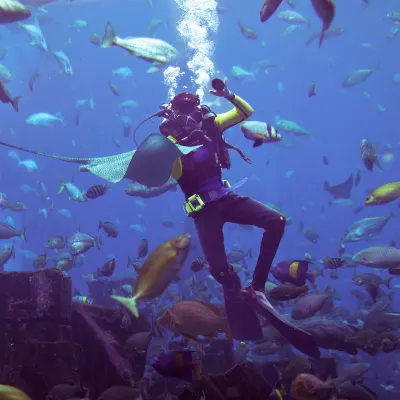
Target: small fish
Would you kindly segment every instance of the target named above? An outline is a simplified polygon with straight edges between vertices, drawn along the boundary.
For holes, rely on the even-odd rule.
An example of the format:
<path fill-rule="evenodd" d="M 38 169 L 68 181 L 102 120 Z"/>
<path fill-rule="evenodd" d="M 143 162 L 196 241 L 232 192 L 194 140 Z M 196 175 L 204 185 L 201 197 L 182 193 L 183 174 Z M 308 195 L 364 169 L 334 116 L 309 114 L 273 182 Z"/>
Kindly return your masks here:
<path fill-rule="evenodd" d="M 15 202 L 8 202 L 7 206 L 6 208 L 12 211 L 17 212 L 21 212 L 26 210 L 27 208 L 26 204 L 21 202 L 17 202 L 19 201 Z"/>
<path fill-rule="evenodd" d="M 244 37 L 251 40 L 255 40 L 258 38 L 258 34 L 252 29 L 243 25 L 240 21 L 239 19 L 237 22 L 237 24 L 240 30 Z"/>
<path fill-rule="evenodd" d="M 138 260 L 133 260 L 128 256 L 127 268 L 128 268 L 132 265 L 136 273 L 139 273 L 142 267 L 142 263 L 137 259 Z"/>
<path fill-rule="evenodd" d="M 50 239 L 45 242 L 45 247 L 49 249 L 55 249 L 59 250 L 65 248 L 67 241 L 67 239 L 62 236 L 58 235 Z"/>
<path fill-rule="evenodd" d="M 377 150 L 377 147 L 374 147 L 367 139 L 363 139 L 361 142 L 360 147 L 360 151 L 361 159 L 368 170 L 372 172 L 373 170 L 374 165 L 380 169 L 382 170 L 382 169 L 379 162 Z"/>
<path fill-rule="evenodd" d="M 345 259 L 341 258 L 336 258 L 324 257 L 322 260 L 323 264 L 326 269 L 336 269 L 344 266 L 346 262 Z"/>
<path fill-rule="evenodd" d="M 311 97 L 316 96 L 315 90 L 316 86 L 316 81 L 312 81 L 310 84 L 309 88 L 308 89 L 308 97 Z"/>
<path fill-rule="evenodd" d="M 20 231 L 18 231 L 13 227 L 12 226 L 2 222 L 0 222 L 0 239 L 10 239 L 14 237 L 19 237 L 23 240 L 26 241 L 26 228 Z"/>
<path fill-rule="evenodd" d="M 193 381 L 192 372 L 194 371 L 197 377 L 201 372 L 202 364 L 201 360 L 193 361 L 193 351 L 189 350 L 172 350 L 160 354 L 152 360 L 152 366 L 160 375 L 171 378 L 176 378 L 191 382 Z"/>
<path fill-rule="evenodd" d="M 202 257 L 196 257 L 191 263 L 190 267 L 191 271 L 196 272 L 198 272 L 208 265 L 207 261 Z"/>
<path fill-rule="evenodd" d="M 18 105 L 21 98 L 21 96 L 19 96 L 12 98 L 10 94 L 6 88 L 5 87 L 2 81 L 0 81 L 0 101 L 3 103 L 10 103 L 16 112 L 18 112 Z"/>
<path fill-rule="evenodd" d="M 44 268 L 47 265 L 48 259 L 45 251 L 44 253 L 40 255 L 35 259 L 33 263 L 33 267 L 36 269 Z"/>
<path fill-rule="evenodd" d="M 29 82 L 29 88 L 32 93 L 33 91 L 34 84 L 36 80 L 40 75 L 39 76 L 38 72 L 36 72 L 30 77 Z"/>
<path fill-rule="evenodd" d="M 103 229 L 104 231 L 107 235 L 107 237 L 110 237 L 117 238 L 119 233 L 117 227 L 111 222 L 105 222 L 99 221 L 99 224 L 98 229 Z"/>
<path fill-rule="evenodd" d="M 100 277 L 108 277 L 112 276 L 115 270 L 116 265 L 116 261 L 114 257 L 112 260 L 106 262 L 101 268 L 97 268 L 96 272 L 94 274 L 94 278 L 97 279 Z"/>
<path fill-rule="evenodd" d="M 11 248 L 7 246 L 6 246 L 1 250 L 0 255 L 0 270 L 3 270 L 4 265 L 6 265 L 10 259 L 11 258 L 15 259 L 15 254 L 14 243 Z"/>
<path fill-rule="evenodd" d="M 174 304 L 168 309 L 164 313 L 157 321 L 161 325 L 177 335 L 181 335 L 196 342 L 199 342 L 198 335 L 215 337 L 217 330 L 223 330 L 232 345 L 232 338 L 226 317 L 221 316 L 220 310 L 213 305 L 204 302 L 193 300 L 188 300 Z"/>
<path fill-rule="evenodd" d="M 119 90 L 118 89 L 115 84 L 113 84 L 109 82 L 108 83 L 108 84 L 112 92 L 115 96 L 120 96 Z"/>
<path fill-rule="evenodd" d="M 268 292 L 268 297 L 269 297 L 274 300 L 281 301 L 285 301 L 294 299 L 298 297 L 303 294 L 308 292 L 308 286 L 303 286 L 299 287 L 291 285 L 279 285 Z"/>
<path fill-rule="evenodd" d="M 95 199 L 96 199 L 104 195 L 109 188 L 107 184 L 102 184 L 104 185 L 94 185 L 89 188 L 86 193 L 86 197 L 92 200 Z"/>
<path fill-rule="evenodd" d="M 390 246 L 381 246 L 377 245 L 362 250 L 357 253 L 352 257 L 352 261 L 358 264 L 373 268 L 391 268 L 395 269 L 400 267 L 400 249 L 395 248 Z"/>
<path fill-rule="evenodd" d="M 138 246 L 138 259 L 146 257 L 148 252 L 148 240 L 145 238 L 141 240 Z"/>
<path fill-rule="evenodd" d="M 372 69 L 359 69 L 352 72 L 343 80 L 342 84 L 342 88 L 346 88 L 355 86 L 367 80 L 375 71 L 379 70 L 379 62 L 376 67 Z"/>
<path fill-rule="evenodd" d="M 327 157 L 325 156 L 323 156 L 322 161 L 324 165 L 328 166 L 329 165 L 329 161 Z"/>
<path fill-rule="evenodd" d="M 282 138 L 277 129 L 275 129 L 272 125 L 257 121 L 247 121 L 242 123 L 240 127 L 246 138 L 250 140 L 254 141 L 253 146 L 255 148 L 260 146 L 265 143 L 278 142 L 282 140 Z"/>
<path fill-rule="evenodd" d="M 395 181 L 397 182 L 392 182 L 382 185 L 377 188 L 365 199 L 364 204 L 367 205 L 380 205 L 389 203 L 399 198 L 400 196 L 400 181 Z"/>
<path fill-rule="evenodd" d="M 306 373 L 301 373 L 291 382 L 290 391 L 290 396 L 297 400 L 303 400 L 320 399 L 324 398 L 329 399 L 336 392 L 334 386 L 331 382 L 324 382 L 316 376 Z"/>
<path fill-rule="evenodd" d="M 84 196 L 84 192 L 82 192 L 71 182 L 64 182 L 60 174 L 59 178 L 60 180 L 60 186 L 58 191 L 58 195 L 59 194 L 65 189 L 68 195 L 69 199 L 78 202 L 86 202 L 87 200 Z"/>

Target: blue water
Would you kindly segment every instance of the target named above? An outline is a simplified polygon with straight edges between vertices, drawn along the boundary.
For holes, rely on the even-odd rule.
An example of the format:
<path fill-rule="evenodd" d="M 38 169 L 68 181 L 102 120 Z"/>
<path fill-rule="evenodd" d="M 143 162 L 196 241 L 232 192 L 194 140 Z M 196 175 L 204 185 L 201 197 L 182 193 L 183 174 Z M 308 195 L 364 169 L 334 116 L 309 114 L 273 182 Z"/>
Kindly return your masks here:
<path fill-rule="evenodd" d="M 286 38 L 279 36 L 287 25 L 275 15 L 263 25 L 259 21 L 260 2 L 219 1 L 228 11 L 220 17 L 219 31 L 212 35 L 215 46 L 213 60 L 220 76 L 227 76 L 230 89 L 248 101 L 256 111 L 251 119 L 272 123 L 278 118 L 294 120 L 313 134 L 309 137 L 295 137 L 282 133 L 292 145 L 289 149 L 281 144 L 267 144 L 255 149 L 236 126 L 226 133 L 228 141 L 244 150 L 254 161 L 248 166 L 235 153 L 231 153 L 233 168 L 224 175 L 233 183 L 247 176 L 250 180 L 238 190 L 239 194 L 253 197 L 260 201 L 278 204 L 294 221 L 287 229 L 276 259 L 302 258 L 307 251 L 317 260 L 324 256 L 336 256 L 337 246 L 344 231 L 351 224 L 365 216 L 387 216 L 391 210 L 399 214 L 397 203 L 365 209 L 356 216 L 352 210 L 362 203 L 368 191 L 382 184 L 399 179 L 399 117 L 400 85 L 394 82 L 393 75 L 400 72 L 399 36 L 389 40 L 387 35 L 394 23 L 385 16 L 389 11 L 400 11 L 397 0 L 371 1 L 371 6 L 363 7 L 360 1 L 337 0 L 337 13 L 333 24 L 344 28 L 343 36 L 326 40 L 320 50 L 315 42 L 307 48 L 304 43 L 308 37 L 308 27 L 302 26 Z M 73 77 L 62 74 L 53 56 L 31 45 L 25 32 L 11 33 L 6 26 L 0 26 L 0 44 L 8 48 L 8 55 L 1 61 L 12 73 L 13 81 L 6 85 L 11 94 L 22 96 L 18 114 L 7 104 L 0 104 L 0 140 L 48 153 L 80 157 L 104 156 L 131 150 L 134 146 L 132 136 L 123 138 L 120 103 L 129 99 L 137 100 L 139 107 L 128 112 L 135 125 L 168 100 L 162 72 L 146 73 L 149 63 L 129 56 L 120 48 L 101 49 L 88 42 L 92 33 L 103 34 L 106 22 L 110 19 L 120 36 L 145 36 L 149 22 L 154 17 L 162 18 L 168 26 L 160 25 L 156 36 L 174 45 L 180 52 L 179 65 L 187 74 L 182 83 L 189 83 L 190 72 L 186 68 L 185 45 L 175 29 L 179 16 L 173 0 L 153 0 L 155 6 L 151 10 L 144 0 L 120 1 L 73 2 L 71 7 L 61 0 L 45 7 L 53 21 L 41 27 L 50 48 L 64 51 L 70 59 L 74 72 Z M 43 253 L 44 241 L 55 235 L 70 236 L 81 226 L 82 231 L 97 235 L 98 220 L 118 222 L 119 239 L 104 238 L 101 251 L 91 249 L 85 256 L 85 265 L 70 272 L 75 287 L 86 293 L 86 285 L 80 276 L 93 271 L 111 257 L 117 258 L 116 275 L 125 273 L 127 256 L 136 257 L 138 243 L 144 237 L 148 237 L 150 251 L 162 242 L 182 232 L 185 217 L 181 205 L 184 200 L 181 193 L 169 192 L 160 197 L 144 200 L 142 205 L 135 203 L 137 199 L 124 194 L 125 181 L 111 185 L 112 189 L 102 198 L 84 203 L 69 201 L 65 193 L 57 194 L 60 173 L 66 182 L 71 179 L 82 190 L 103 182 L 94 175 L 80 173 L 77 166 L 19 152 L 20 159 L 34 159 L 40 168 L 30 174 L 8 155 L 8 149 L 1 148 L 0 190 L 12 200 L 24 201 L 29 209 L 20 215 L 1 210 L 1 220 L 12 214 L 16 228 L 27 227 L 27 243 L 16 240 L 17 257 L 7 265 L 6 270 L 32 270 L 32 261 L 23 258 L 17 250 L 29 250 L 37 254 Z M 380 152 L 388 144 L 392 145 L 396 158 L 392 163 L 382 163 L 384 171 L 367 172 L 360 158 L 359 145 L 364 138 L 377 145 Z M 358 167 L 361 171 L 361 185 L 352 191 L 353 207 L 328 204 L 329 194 L 323 191 L 324 179 L 333 185 L 345 181 Z M 321 290 L 329 283 L 343 299 L 336 303 L 355 308 L 357 303 L 349 294 L 353 269 L 339 271 L 339 279 L 319 278 L 318 285 Z M 262 231 L 227 230 L 225 237 L 228 252 L 237 244 L 243 251 L 252 248 L 256 257 Z M 387 244 L 392 240 L 400 242 L 400 227 L 397 219 L 392 219 L 377 240 L 346 244 L 346 251 L 354 253 L 373 244 Z M 234 64 L 250 71 L 254 62 L 267 59 L 277 64 L 268 74 L 261 73 L 254 79 L 235 81 L 230 72 Z M 61 113 L 66 123 L 49 128 L 26 125 L 25 118 L 36 112 Z M 375 67 L 379 60 L 381 68 L 365 82 L 355 87 L 342 90 L 341 82 L 354 69 Z M 318 32 L 321 24 L 308 1 L 298 0 L 296 10 L 309 20 L 312 30 Z M 50 198 L 44 206 L 35 192 L 23 193 L 19 187 L 25 183 L 35 189 L 37 180 L 45 182 Z M 322 235 L 316 245 L 308 242 L 297 229 L 300 221 Z M 93 112 L 85 105 L 82 109 L 80 124 L 75 127 L 76 100 L 93 98 L 95 105 Z M 236 24 L 238 19 L 258 32 L 259 38 L 253 41 L 243 37 Z M 126 80 L 112 76 L 111 71 L 120 67 L 131 67 L 135 76 Z M 157 121 L 146 125 L 137 133 L 140 139 L 157 130 Z M 31 94 L 28 88 L 28 80 L 36 70 L 40 75 Z M 317 82 L 316 97 L 307 98 L 307 90 L 312 79 Z M 48 208 L 53 201 L 55 206 L 46 219 L 38 213 L 39 208 Z M 106 82 L 112 82 L 120 89 L 120 97 L 113 96 Z M 87 26 L 79 29 L 70 27 L 76 19 L 87 20 Z M 142 234 L 129 227 L 142 221 L 146 231 Z M 163 228 L 159 220 L 173 220 L 175 229 Z M 71 219 L 60 216 L 57 209 L 68 209 L 72 214 Z M 216 113 L 228 110 L 231 106 L 223 99 Z M 394 311 L 399 311 L 397 293 L 392 304 Z M 388 109 L 380 115 L 376 109 L 379 103 Z M 360 45 L 368 41 L 375 47 L 369 50 Z M 322 165 L 322 156 L 329 158 L 329 166 Z M 122 147 L 116 148 L 112 138 L 118 138 Z M 356 272 L 371 271 L 360 266 Z M 289 178 L 284 175 L 292 170 L 293 174 Z M 182 276 L 189 276 L 187 267 Z M 400 283 L 399 278 L 394 278 L 393 283 Z M 191 256 L 201 256 L 198 251 Z"/>

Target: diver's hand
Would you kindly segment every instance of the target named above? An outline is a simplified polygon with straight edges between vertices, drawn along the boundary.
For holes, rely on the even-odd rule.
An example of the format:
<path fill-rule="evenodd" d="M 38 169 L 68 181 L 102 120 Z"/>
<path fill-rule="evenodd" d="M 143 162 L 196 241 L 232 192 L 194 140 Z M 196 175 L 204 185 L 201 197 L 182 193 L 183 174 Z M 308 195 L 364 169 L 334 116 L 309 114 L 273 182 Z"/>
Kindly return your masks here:
<path fill-rule="evenodd" d="M 228 89 L 227 83 L 227 79 L 224 79 L 224 89 L 222 90 L 209 90 L 209 93 L 214 95 L 218 97 L 224 97 L 228 98 L 228 99 L 233 97 L 233 93 Z"/>
<path fill-rule="evenodd" d="M 268 138 L 267 142 L 269 143 L 282 141 L 282 137 L 276 128 L 269 124 L 267 124 L 267 133 L 266 137 Z"/>

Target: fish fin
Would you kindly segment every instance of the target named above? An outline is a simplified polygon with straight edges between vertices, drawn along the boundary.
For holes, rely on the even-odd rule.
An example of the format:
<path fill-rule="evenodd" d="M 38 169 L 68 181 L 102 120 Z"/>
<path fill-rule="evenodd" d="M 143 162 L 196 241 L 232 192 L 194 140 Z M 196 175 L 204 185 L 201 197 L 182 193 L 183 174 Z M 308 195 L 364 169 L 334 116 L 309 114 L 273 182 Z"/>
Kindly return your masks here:
<path fill-rule="evenodd" d="M 22 96 L 16 96 L 15 98 L 11 99 L 10 100 L 11 103 L 16 112 L 18 112 L 18 108 L 19 102 Z"/>
<path fill-rule="evenodd" d="M 255 148 L 256 148 L 262 145 L 263 143 L 263 141 L 261 140 L 258 140 L 254 141 L 254 142 L 252 147 Z"/>
<path fill-rule="evenodd" d="M 203 365 L 201 360 L 197 360 L 194 364 L 193 367 L 194 373 L 195 371 L 196 376 L 200 376 L 202 369 Z"/>
<path fill-rule="evenodd" d="M 106 25 L 105 32 L 101 42 L 101 47 L 106 48 L 111 47 L 114 43 L 116 35 L 113 25 L 108 21 Z"/>
<path fill-rule="evenodd" d="M 24 228 L 24 229 L 20 231 L 20 236 L 22 240 L 26 241 L 26 228 Z"/>
<path fill-rule="evenodd" d="M 308 272 L 306 273 L 306 277 L 309 281 L 313 287 L 314 288 L 316 287 L 315 283 L 317 276 L 316 272 L 314 271 L 310 272 Z"/>
<path fill-rule="evenodd" d="M 94 247 L 98 250 L 100 250 L 101 241 L 100 236 L 96 236 L 94 242 Z"/>
<path fill-rule="evenodd" d="M 139 317 L 139 312 L 137 306 L 136 299 L 135 297 L 129 298 L 124 298 L 126 297 L 111 295 L 113 296 L 109 296 L 123 305 L 137 318 Z"/>
<path fill-rule="evenodd" d="M 61 175 L 59 173 L 60 184 L 59 191 L 58 189 L 58 194 L 60 194 L 63 190 L 65 188 L 65 184 Z"/>

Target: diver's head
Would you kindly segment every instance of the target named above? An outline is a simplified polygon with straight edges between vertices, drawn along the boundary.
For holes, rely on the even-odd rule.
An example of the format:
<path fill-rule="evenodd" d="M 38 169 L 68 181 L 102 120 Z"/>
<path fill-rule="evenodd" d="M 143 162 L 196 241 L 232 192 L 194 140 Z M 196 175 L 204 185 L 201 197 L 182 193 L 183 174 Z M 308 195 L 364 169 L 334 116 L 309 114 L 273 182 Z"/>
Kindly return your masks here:
<path fill-rule="evenodd" d="M 203 110 L 201 105 L 199 96 L 186 92 L 182 92 L 173 97 L 169 105 L 170 113 L 165 116 L 165 119 L 160 126 L 160 133 L 166 136 L 172 136 L 180 142 L 184 141 L 188 141 L 193 132 L 201 131 L 203 115 Z"/>
<path fill-rule="evenodd" d="M 178 114 L 183 114 L 187 115 L 191 113 L 195 108 L 195 107 L 200 105 L 200 100 L 199 96 L 188 92 L 183 92 L 178 94 L 173 97 L 170 103 L 173 111 Z"/>

